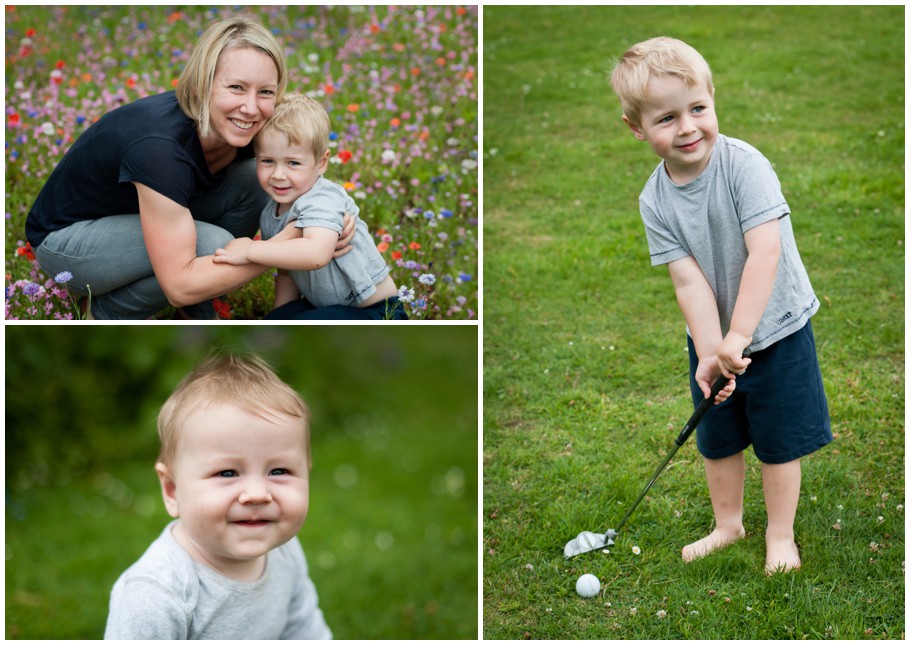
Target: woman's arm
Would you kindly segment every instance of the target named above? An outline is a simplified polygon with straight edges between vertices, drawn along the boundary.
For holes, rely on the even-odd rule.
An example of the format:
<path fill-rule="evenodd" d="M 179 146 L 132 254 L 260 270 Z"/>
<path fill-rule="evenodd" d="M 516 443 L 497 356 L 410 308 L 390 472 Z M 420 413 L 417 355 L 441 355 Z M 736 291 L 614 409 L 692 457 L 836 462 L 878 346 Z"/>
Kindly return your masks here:
<path fill-rule="evenodd" d="M 196 227 L 189 210 L 143 184 L 135 183 L 139 199 L 140 220 L 146 247 L 156 276 L 169 302 L 176 307 L 189 306 L 227 293 L 244 285 L 268 269 L 270 267 L 254 264 L 243 266 L 217 266 L 212 260 L 212 256 L 196 257 Z"/>

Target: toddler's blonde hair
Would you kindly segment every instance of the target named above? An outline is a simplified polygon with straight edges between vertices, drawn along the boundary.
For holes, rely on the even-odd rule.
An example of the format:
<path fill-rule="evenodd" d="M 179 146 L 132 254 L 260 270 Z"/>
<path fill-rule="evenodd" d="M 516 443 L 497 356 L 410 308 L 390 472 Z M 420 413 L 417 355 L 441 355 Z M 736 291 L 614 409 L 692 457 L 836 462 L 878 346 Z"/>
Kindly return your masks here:
<path fill-rule="evenodd" d="M 272 131 L 284 134 L 292 145 L 298 145 L 310 148 L 313 154 L 314 160 L 318 163 L 328 149 L 331 126 L 329 116 L 323 105 L 316 101 L 304 95 L 296 93 L 288 93 L 276 106 L 272 116 L 264 127 L 262 131 Z"/>
<path fill-rule="evenodd" d="M 206 359 L 187 375 L 163 405 L 159 413 L 157 426 L 161 445 L 158 461 L 172 468 L 177 454 L 180 434 L 191 414 L 213 404 L 230 404 L 248 412 L 268 419 L 276 414 L 282 414 L 298 419 L 303 426 L 307 464 L 310 465 L 309 408 L 297 392 L 278 377 L 269 365 L 259 357 L 249 354 L 217 353 Z"/>
<path fill-rule="evenodd" d="M 708 64 L 698 51 L 681 40 L 668 37 L 657 37 L 634 45 L 621 56 L 611 73 L 610 82 L 620 101 L 624 115 L 633 123 L 640 125 L 641 113 L 645 105 L 648 84 L 651 78 L 673 76 L 680 78 L 691 88 L 705 82 L 709 91 L 713 89 L 712 73 Z"/>

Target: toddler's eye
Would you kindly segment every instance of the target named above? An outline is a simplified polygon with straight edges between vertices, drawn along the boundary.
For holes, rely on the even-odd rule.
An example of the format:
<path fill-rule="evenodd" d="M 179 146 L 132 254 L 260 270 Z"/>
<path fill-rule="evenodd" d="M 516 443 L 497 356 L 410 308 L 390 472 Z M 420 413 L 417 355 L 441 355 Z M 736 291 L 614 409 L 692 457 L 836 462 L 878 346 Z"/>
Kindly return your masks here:
<path fill-rule="evenodd" d="M 289 473 L 288 469 L 282 468 L 275 468 L 270 471 L 270 475 L 277 476 L 289 474 Z"/>
<path fill-rule="evenodd" d="M 218 471 L 217 476 L 220 477 L 227 478 L 232 477 L 236 477 L 238 473 L 234 470 L 224 470 L 219 472 Z"/>

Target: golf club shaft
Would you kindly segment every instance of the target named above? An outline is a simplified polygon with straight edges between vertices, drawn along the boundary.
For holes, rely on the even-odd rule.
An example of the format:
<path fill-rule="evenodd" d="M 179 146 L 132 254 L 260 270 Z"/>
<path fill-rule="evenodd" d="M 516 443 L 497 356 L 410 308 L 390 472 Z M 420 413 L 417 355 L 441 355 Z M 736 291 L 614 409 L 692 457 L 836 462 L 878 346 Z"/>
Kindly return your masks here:
<path fill-rule="evenodd" d="M 697 407 L 674 442 L 672 449 L 655 471 L 650 480 L 614 530 L 619 533 L 636 508 L 681 446 L 682 446 L 695 429 L 697 425 L 713 404 L 715 398 L 720 391 L 725 386 L 729 379 L 721 375 L 715 382 L 712 387 L 710 396 L 702 401 Z"/>

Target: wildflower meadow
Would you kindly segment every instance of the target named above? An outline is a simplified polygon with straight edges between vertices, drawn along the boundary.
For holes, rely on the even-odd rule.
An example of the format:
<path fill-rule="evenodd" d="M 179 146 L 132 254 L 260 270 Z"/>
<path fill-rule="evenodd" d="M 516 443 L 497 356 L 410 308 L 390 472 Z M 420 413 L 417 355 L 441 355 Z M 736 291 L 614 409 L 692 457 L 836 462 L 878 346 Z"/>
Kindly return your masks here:
<path fill-rule="evenodd" d="M 477 7 L 252 6 L 247 8 L 136 6 L 6 6 L 6 310 L 6 319 L 71 319 L 80 316 L 66 289 L 67 272 L 52 276 L 43 274 L 23 233 L 27 213 L 43 182 L 79 135 L 103 114 L 136 99 L 173 89 L 198 35 L 212 22 L 239 12 L 256 17 L 285 45 L 290 74 L 289 91 L 303 92 L 324 103 L 331 117 L 333 155 L 327 177 L 344 185 L 356 202 L 389 265 L 411 319 L 471 319 L 478 315 L 478 148 Z M 259 319 L 272 307 L 274 276 L 267 274 L 216 302 L 221 318 Z"/>

